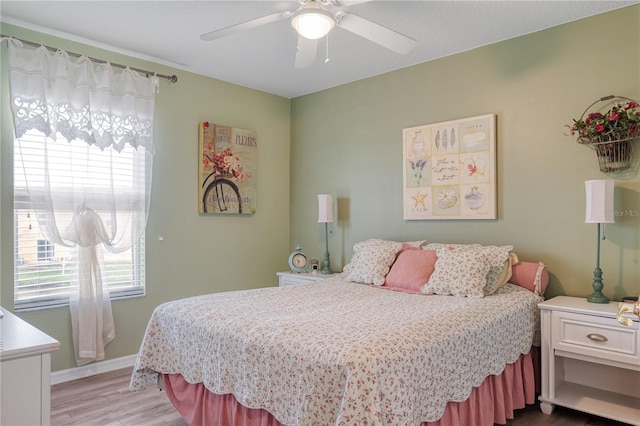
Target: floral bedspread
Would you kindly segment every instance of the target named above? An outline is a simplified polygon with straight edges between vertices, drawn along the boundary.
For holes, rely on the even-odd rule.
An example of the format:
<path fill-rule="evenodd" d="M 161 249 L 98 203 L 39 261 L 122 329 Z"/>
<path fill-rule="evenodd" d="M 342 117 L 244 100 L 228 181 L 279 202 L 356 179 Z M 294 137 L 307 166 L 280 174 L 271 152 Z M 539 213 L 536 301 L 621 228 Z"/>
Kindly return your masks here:
<path fill-rule="evenodd" d="M 210 391 L 220 394 L 232 393 L 242 405 L 252 408 L 264 408 L 286 425 L 413 425 L 440 418 L 448 401 L 463 401 L 488 375 L 501 373 L 506 364 L 512 363 L 538 341 L 539 319 L 537 304 L 543 299 L 526 290 L 509 283 L 493 295 L 481 299 L 409 294 L 345 282 L 339 276 L 320 282 L 300 285 L 218 293 L 170 302 L 157 307 L 151 318 L 139 352 L 129 388 L 136 390 L 157 385 L 157 373 L 180 374 L 190 383 L 203 382 Z"/>

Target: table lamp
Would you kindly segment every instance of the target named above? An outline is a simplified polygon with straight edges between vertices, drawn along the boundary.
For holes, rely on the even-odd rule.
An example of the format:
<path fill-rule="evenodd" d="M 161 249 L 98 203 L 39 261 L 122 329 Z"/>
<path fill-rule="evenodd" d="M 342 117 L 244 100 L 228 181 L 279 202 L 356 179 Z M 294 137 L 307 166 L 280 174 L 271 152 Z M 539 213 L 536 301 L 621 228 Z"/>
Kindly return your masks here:
<path fill-rule="evenodd" d="M 602 293 L 603 284 L 602 279 L 602 271 L 600 268 L 600 239 L 605 240 L 604 231 L 601 235 L 601 224 L 610 223 L 614 223 L 614 180 L 590 180 L 585 182 L 586 194 L 586 210 L 585 223 L 597 223 L 597 246 L 596 267 L 594 271 L 593 288 L 594 292 L 586 298 L 588 301 L 594 303 L 608 303 L 609 299 Z"/>
<path fill-rule="evenodd" d="M 318 199 L 319 210 L 318 217 L 318 223 L 325 223 L 325 239 L 326 245 L 324 259 L 324 265 L 321 271 L 322 274 L 331 274 L 333 273 L 330 267 L 330 259 L 328 247 L 328 224 L 333 222 L 333 198 L 331 194 L 319 194 Z"/>

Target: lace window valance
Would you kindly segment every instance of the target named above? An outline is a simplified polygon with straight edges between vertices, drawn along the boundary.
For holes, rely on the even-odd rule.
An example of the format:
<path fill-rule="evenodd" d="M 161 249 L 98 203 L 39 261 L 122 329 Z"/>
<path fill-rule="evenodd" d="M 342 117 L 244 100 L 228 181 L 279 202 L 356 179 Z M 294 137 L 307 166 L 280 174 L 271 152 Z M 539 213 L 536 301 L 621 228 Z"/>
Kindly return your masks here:
<path fill-rule="evenodd" d="M 23 48 L 20 40 L 8 39 L 11 99 L 16 137 L 21 137 L 27 130 L 36 129 L 54 139 L 59 135 L 69 141 L 79 139 L 103 149 L 111 146 L 120 153 L 126 143 L 136 148 L 141 146 L 153 153 L 153 123 L 155 95 L 158 83 L 157 77 L 145 77 L 128 68 L 116 74 L 109 63 L 95 65 L 88 57 L 81 57 L 74 61 L 62 49 L 51 53 L 44 45 L 34 49 Z"/>

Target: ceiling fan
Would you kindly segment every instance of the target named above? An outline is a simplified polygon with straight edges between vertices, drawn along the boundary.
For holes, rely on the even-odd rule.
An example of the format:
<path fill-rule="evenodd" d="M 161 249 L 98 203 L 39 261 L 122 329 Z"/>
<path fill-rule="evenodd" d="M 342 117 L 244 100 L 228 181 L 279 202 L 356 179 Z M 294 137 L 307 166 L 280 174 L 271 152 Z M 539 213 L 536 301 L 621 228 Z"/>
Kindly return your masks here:
<path fill-rule="evenodd" d="M 265 16 L 206 33 L 199 37 L 205 41 L 212 41 L 241 31 L 255 28 L 287 18 L 291 18 L 291 24 L 298 34 L 298 44 L 294 68 L 302 68 L 310 66 L 316 59 L 318 40 L 325 36 L 336 26 L 344 29 L 400 54 L 405 54 L 412 50 L 416 43 L 415 40 L 362 17 L 346 11 L 347 4 L 361 3 L 362 1 L 341 2 L 337 0 L 296 0 L 299 5 L 296 10 L 278 12 Z"/>

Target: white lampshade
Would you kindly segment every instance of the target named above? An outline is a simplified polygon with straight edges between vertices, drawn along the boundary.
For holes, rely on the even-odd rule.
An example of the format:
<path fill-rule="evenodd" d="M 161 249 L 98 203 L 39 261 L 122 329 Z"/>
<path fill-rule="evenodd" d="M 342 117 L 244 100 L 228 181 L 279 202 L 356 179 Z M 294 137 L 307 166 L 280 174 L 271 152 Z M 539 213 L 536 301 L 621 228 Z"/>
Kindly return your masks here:
<path fill-rule="evenodd" d="M 331 194 L 319 194 L 318 197 L 318 204 L 319 208 L 318 219 L 318 223 L 331 223 L 334 221 L 333 216 L 333 198 Z"/>
<path fill-rule="evenodd" d="M 614 223 L 615 214 L 614 213 L 614 180 L 590 180 L 585 182 L 586 194 L 586 210 L 585 223 Z"/>
<path fill-rule="evenodd" d="M 321 38 L 328 34 L 335 24 L 333 16 L 328 12 L 317 7 L 316 2 L 312 2 L 305 8 L 295 13 L 291 21 L 292 25 L 299 35 L 312 40 Z"/>

